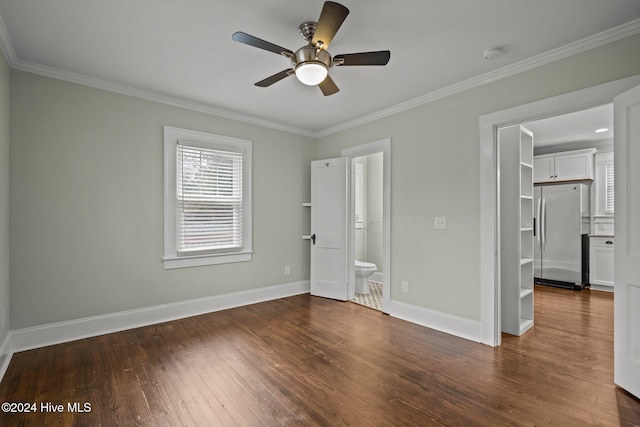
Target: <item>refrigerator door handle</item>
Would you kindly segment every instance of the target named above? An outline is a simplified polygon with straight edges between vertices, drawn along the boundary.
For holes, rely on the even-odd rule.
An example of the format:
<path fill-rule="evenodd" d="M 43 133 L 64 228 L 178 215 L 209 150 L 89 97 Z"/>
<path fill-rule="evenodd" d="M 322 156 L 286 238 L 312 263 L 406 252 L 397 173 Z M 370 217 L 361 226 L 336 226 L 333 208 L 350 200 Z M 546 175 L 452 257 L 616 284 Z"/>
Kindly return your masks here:
<path fill-rule="evenodd" d="M 547 249 L 546 244 L 546 199 L 542 197 L 541 212 L 540 234 L 541 236 L 542 250 L 546 250 Z"/>
<path fill-rule="evenodd" d="M 541 198 L 538 198 L 537 201 L 536 213 L 536 217 L 534 219 L 534 237 L 536 237 L 536 239 L 538 246 L 541 244 L 541 221 L 542 223 L 541 216 Z"/>
<path fill-rule="evenodd" d="M 536 217 L 533 217 L 533 237 L 535 237 L 537 236 L 537 232 Z"/>

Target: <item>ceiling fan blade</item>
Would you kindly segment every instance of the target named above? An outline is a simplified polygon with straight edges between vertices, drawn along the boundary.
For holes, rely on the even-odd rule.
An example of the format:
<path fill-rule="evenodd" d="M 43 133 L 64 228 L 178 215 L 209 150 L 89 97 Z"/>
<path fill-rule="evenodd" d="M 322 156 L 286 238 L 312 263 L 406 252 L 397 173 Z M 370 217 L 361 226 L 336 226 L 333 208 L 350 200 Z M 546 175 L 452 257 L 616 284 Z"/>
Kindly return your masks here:
<path fill-rule="evenodd" d="M 318 85 L 325 97 L 326 96 L 333 95 L 339 91 L 339 89 L 335 83 L 329 75 L 327 75 L 327 77 Z"/>
<path fill-rule="evenodd" d="M 293 57 L 293 52 L 290 50 L 266 41 L 250 35 L 246 33 L 238 31 L 233 34 L 232 37 L 233 40 L 244 44 L 283 55 L 289 57 Z"/>
<path fill-rule="evenodd" d="M 267 78 L 256 83 L 255 84 L 256 86 L 263 87 L 267 87 L 285 78 L 294 73 L 294 69 L 286 69 Z"/>
<path fill-rule="evenodd" d="M 349 13 L 349 9 L 338 3 L 327 1 L 324 4 L 314 35 L 310 43 L 314 46 L 317 47 L 318 42 L 322 42 L 322 49 L 326 50 L 337 32 Z"/>
<path fill-rule="evenodd" d="M 357 53 L 337 55 L 333 58 L 335 65 L 346 66 L 373 65 L 386 65 L 390 58 L 390 51 L 381 51 Z"/>

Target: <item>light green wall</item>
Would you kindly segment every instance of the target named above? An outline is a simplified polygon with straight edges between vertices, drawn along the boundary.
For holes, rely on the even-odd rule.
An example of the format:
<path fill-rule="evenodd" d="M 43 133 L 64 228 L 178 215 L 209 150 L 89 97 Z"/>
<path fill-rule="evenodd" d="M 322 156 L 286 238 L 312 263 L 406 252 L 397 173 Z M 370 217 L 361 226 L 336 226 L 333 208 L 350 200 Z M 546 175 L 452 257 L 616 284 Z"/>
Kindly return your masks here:
<path fill-rule="evenodd" d="M 10 313 L 10 257 L 9 218 L 10 214 L 9 195 L 10 167 L 9 157 L 10 153 L 10 135 L 9 131 L 10 111 L 10 71 L 2 55 L 0 55 L 0 315 L 5 311 L 5 328 L 0 323 L 0 346 L 8 334 L 10 327 L 9 317 Z M 0 365 L 3 357 L 0 353 Z"/>
<path fill-rule="evenodd" d="M 485 114 L 640 73 L 640 35 L 636 35 L 540 67 L 435 101 L 407 111 L 321 138 L 316 143 L 316 159 L 339 156 L 342 149 L 390 137 L 392 141 L 392 188 L 391 261 L 392 299 L 470 319 L 480 320 L 480 249 L 479 116 Z M 447 216 L 447 231 L 433 229 L 434 216 Z M 399 289 L 401 281 L 409 281 L 410 294 L 402 294 Z"/>
<path fill-rule="evenodd" d="M 314 153 L 313 139 L 48 78 L 16 70 L 11 70 L 11 256 L 12 330 L 26 327 L 309 279 L 309 244 L 300 238 L 310 225 L 300 204 L 310 199 L 309 165 Z M 164 271 L 161 260 L 163 245 L 163 125 L 253 140 L 253 228 L 254 256 L 251 262 Z M 291 276 L 284 276 L 284 265 L 291 265 Z"/>

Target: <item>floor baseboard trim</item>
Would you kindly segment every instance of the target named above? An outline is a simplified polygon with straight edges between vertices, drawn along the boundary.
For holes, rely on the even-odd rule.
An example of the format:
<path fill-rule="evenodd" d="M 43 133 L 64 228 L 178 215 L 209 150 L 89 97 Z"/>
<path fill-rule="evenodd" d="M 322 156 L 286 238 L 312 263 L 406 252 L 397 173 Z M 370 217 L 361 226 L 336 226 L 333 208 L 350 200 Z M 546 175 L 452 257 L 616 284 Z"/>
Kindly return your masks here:
<path fill-rule="evenodd" d="M 103 315 L 49 324 L 10 331 L 10 351 L 17 352 L 106 334 L 179 319 L 213 312 L 306 293 L 310 292 L 310 284 L 308 280 L 219 295 L 131 310 Z"/>
<path fill-rule="evenodd" d="M 373 273 L 369 278 L 369 279 L 380 283 L 384 283 L 384 279 L 383 273 L 378 271 L 378 272 Z"/>
<path fill-rule="evenodd" d="M 391 301 L 391 308 L 390 315 L 394 317 L 424 326 L 433 329 L 476 342 L 481 342 L 481 322 L 468 319 L 421 307 L 396 301 Z"/>
<path fill-rule="evenodd" d="M 614 292 L 614 290 L 613 286 L 591 284 L 590 287 L 591 291 L 592 290 L 607 292 Z"/>
<path fill-rule="evenodd" d="M 0 383 L 7 369 L 12 357 L 13 353 L 11 349 L 11 332 L 9 332 L 3 341 L 0 345 Z"/>

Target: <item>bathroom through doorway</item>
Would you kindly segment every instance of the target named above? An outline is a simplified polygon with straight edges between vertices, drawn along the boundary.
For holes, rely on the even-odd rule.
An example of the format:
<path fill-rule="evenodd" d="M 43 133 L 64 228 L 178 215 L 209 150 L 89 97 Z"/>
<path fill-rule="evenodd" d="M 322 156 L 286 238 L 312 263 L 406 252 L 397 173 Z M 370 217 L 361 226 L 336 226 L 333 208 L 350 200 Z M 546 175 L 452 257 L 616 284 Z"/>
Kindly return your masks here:
<path fill-rule="evenodd" d="M 390 271 L 390 148 L 390 138 L 344 150 L 341 156 L 349 158 L 351 174 L 350 187 L 349 243 L 350 251 L 350 282 L 355 285 L 349 287 L 349 300 L 382 312 L 389 313 L 391 292 Z"/>

